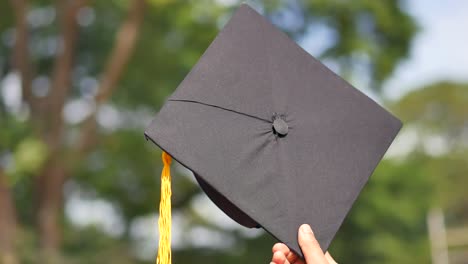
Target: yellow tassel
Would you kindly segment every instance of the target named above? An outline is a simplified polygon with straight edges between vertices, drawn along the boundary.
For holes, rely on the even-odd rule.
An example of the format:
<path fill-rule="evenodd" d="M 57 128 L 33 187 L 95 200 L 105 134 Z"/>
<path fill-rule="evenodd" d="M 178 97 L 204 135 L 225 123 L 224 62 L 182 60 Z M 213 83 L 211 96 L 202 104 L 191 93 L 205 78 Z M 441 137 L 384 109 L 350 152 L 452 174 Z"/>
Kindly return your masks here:
<path fill-rule="evenodd" d="M 171 264 L 171 182 L 170 167 L 172 159 L 170 155 L 163 151 L 162 156 L 163 165 L 163 170 L 161 176 L 161 197 L 159 211 L 159 218 L 158 222 L 159 230 L 159 245 L 157 258 L 156 263 L 159 264 Z"/>

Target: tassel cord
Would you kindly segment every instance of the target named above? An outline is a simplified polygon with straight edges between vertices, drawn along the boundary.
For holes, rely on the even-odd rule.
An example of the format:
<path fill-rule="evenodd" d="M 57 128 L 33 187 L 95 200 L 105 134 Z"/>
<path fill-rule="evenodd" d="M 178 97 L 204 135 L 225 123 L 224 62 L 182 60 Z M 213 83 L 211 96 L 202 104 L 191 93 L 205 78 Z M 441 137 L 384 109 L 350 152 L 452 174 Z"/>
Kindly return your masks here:
<path fill-rule="evenodd" d="M 172 194 L 171 189 L 171 182 L 170 167 L 172 159 L 170 155 L 163 151 L 162 156 L 163 166 L 163 170 L 161 176 L 161 197 L 159 211 L 159 218 L 158 222 L 159 230 L 159 244 L 157 257 L 156 264 L 171 264 L 171 197 Z"/>

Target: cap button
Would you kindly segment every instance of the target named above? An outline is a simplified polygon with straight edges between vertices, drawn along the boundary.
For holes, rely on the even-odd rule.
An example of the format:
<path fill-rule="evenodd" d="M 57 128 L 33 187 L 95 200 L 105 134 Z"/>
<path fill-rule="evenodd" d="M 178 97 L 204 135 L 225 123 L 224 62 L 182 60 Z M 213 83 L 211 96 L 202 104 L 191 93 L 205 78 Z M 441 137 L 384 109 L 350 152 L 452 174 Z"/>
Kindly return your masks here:
<path fill-rule="evenodd" d="M 273 122 L 273 132 L 277 134 L 281 137 L 287 136 L 289 128 L 286 122 L 282 119 L 278 117 L 276 117 Z"/>

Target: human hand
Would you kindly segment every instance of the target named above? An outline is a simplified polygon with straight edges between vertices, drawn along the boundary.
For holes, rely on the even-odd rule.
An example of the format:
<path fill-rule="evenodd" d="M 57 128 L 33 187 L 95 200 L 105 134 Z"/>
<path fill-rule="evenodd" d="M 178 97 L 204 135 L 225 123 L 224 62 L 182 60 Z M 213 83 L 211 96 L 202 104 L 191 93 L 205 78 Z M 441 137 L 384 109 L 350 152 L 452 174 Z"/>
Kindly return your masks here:
<path fill-rule="evenodd" d="M 273 255 L 272 260 L 269 264 L 338 264 L 331 256 L 328 252 L 324 254 L 309 225 L 304 224 L 299 228 L 298 235 L 298 241 L 304 256 L 305 261 L 289 249 L 285 244 L 279 243 L 275 244 L 272 249 Z"/>

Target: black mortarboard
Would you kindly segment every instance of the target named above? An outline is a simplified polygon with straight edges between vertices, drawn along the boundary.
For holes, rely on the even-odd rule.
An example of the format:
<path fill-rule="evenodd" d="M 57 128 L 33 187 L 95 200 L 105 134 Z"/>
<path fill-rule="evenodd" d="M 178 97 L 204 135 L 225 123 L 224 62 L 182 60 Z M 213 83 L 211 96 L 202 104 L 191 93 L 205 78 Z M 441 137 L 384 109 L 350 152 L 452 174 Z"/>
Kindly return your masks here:
<path fill-rule="evenodd" d="M 194 173 L 203 190 L 225 213 L 241 224 L 248 227 L 261 227 L 302 256 L 297 240 L 297 230 L 302 223 L 310 224 L 323 250 L 327 249 L 356 198 L 401 127 L 401 122 L 373 101 L 328 69 L 247 5 L 243 3 L 173 94 L 169 98 L 144 134 L 171 156 Z"/>

